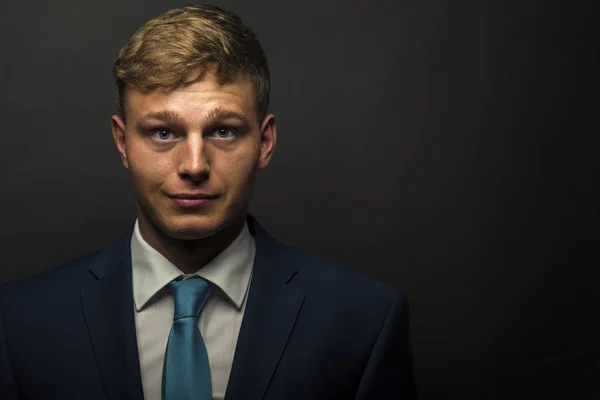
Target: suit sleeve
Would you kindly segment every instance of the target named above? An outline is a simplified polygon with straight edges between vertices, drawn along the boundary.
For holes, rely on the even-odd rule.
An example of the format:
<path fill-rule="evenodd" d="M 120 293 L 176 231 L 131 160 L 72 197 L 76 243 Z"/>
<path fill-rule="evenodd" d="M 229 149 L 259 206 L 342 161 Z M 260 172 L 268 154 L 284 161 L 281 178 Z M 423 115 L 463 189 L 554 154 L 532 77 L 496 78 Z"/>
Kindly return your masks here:
<path fill-rule="evenodd" d="M 7 346 L 1 314 L 0 315 L 0 399 L 7 400 L 18 400 L 18 396 L 15 382 L 14 381 L 12 369 Z"/>
<path fill-rule="evenodd" d="M 403 295 L 398 294 L 392 303 L 375 344 L 358 387 L 355 400 L 381 400 L 385 399 L 404 400 L 417 400 L 417 392 L 413 369 L 413 361 L 409 318 L 408 301 Z"/>

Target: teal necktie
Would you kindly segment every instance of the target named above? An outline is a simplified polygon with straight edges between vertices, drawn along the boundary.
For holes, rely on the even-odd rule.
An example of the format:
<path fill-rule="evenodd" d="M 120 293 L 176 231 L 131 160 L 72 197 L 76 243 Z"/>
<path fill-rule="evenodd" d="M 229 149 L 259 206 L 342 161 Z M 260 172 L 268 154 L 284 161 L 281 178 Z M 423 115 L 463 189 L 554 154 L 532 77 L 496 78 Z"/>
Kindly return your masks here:
<path fill-rule="evenodd" d="M 198 328 L 198 319 L 201 311 L 210 293 L 211 287 L 209 282 L 197 276 L 186 279 L 180 279 L 170 282 L 174 299 L 174 318 L 167 345 L 163 370 L 162 393 L 162 400 L 212 400 L 209 361 L 204 341 Z"/>

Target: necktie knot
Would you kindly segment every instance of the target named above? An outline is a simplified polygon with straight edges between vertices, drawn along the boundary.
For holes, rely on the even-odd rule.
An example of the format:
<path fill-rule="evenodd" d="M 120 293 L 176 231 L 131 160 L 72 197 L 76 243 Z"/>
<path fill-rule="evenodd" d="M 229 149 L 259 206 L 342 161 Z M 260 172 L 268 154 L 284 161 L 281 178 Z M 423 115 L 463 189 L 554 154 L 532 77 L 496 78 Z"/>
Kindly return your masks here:
<path fill-rule="evenodd" d="M 172 290 L 175 305 L 174 310 L 174 320 L 189 317 L 198 318 L 201 311 L 211 291 L 211 286 L 209 282 L 198 276 L 194 276 L 187 279 L 175 280 L 170 283 Z"/>

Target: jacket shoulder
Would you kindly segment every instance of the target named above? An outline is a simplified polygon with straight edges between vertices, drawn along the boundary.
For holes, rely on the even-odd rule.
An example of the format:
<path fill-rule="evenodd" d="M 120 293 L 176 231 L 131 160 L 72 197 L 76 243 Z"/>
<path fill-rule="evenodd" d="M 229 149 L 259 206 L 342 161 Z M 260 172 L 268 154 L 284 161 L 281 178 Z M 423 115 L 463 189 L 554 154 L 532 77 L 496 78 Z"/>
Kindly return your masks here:
<path fill-rule="evenodd" d="M 399 298 L 404 300 L 405 294 L 401 289 L 386 283 L 381 282 L 344 266 L 334 263 L 312 253 L 296 248 L 289 246 L 284 246 L 289 259 L 293 261 L 295 267 L 299 271 L 298 277 L 303 283 L 317 291 L 326 291 L 329 295 L 336 296 L 349 296 L 371 300 L 378 300 L 387 302 Z"/>
<path fill-rule="evenodd" d="M 73 258 L 47 270 L 40 272 L 29 277 L 18 280 L 5 283 L 0 286 L 0 303 L 17 301 L 17 298 L 24 296 L 29 299 L 58 295 L 61 291 L 79 287 L 78 283 L 89 273 L 88 268 L 96 257 L 103 250 L 97 250 L 92 252 Z"/>

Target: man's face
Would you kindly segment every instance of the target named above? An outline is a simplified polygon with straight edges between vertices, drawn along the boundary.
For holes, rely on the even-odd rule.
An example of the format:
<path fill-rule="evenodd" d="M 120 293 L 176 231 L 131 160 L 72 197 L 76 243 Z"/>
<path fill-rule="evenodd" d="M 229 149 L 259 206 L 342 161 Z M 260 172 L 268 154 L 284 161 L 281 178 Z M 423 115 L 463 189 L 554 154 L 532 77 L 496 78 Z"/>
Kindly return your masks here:
<path fill-rule="evenodd" d="M 276 143 L 275 119 L 271 114 L 259 123 L 257 119 L 256 97 L 251 80 L 245 76 L 240 76 L 233 82 L 220 86 L 213 74 L 207 74 L 202 80 L 172 90 L 158 89 L 150 93 L 144 93 L 133 88 L 127 88 L 124 102 L 126 122 L 117 116 L 112 117 L 113 134 L 125 167 L 130 170 L 138 203 L 140 223 L 147 223 L 176 239 L 200 239 L 213 235 L 243 217 L 250 201 L 256 169 L 267 167 Z M 188 77 L 191 81 L 199 72 L 193 71 Z M 182 199 L 192 195 L 195 199 Z"/>

